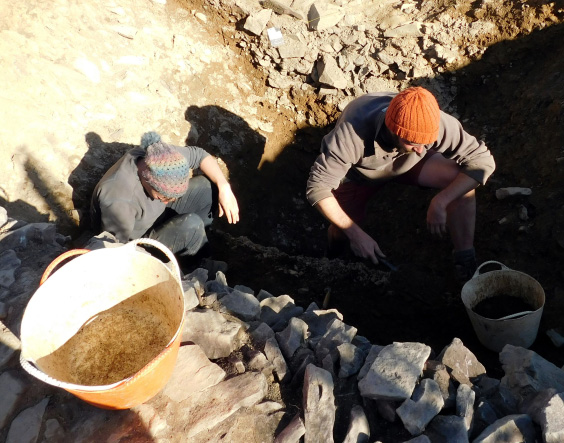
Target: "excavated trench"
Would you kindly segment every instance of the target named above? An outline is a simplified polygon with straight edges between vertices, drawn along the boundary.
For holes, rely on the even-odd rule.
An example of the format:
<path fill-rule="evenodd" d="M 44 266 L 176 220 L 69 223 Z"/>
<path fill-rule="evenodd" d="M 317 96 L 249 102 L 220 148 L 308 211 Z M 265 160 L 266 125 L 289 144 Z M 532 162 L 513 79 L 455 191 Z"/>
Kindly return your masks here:
<path fill-rule="evenodd" d="M 234 227 L 219 219 L 211 231 L 212 258 L 228 262 L 227 280 L 230 285 L 243 284 L 256 290 L 265 289 L 274 295 L 289 294 L 304 308 L 312 302 L 340 310 L 346 323 L 358 327 L 358 332 L 375 344 L 385 345 L 395 341 L 409 341 L 427 343 L 437 355 L 456 336 L 473 351 L 494 378 L 503 376 L 496 354 L 487 350 L 477 341 L 460 299 L 460 289 L 453 280 L 450 241 L 431 237 L 425 230 L 425 213 L 433 191 L 389 185 L 372 202 L 366 227 L 400 271 L 394 272 L 361 263 L 352 257 L 330 261 L 323 258 L 327 222 L 305 200 L 305 187 L 310 167 L 316 156 L 322 137 L 328 132 L 339 113 L 335 106 L 322 100 L 314 93 L 292 89 L 288 97 L 297 110 L 309 117 L 308 125 L 297 126 L 291 114 L 282 116 L 285 121 L 284 131 L 274 143 L 252 129 L 243 119 L 218 106 L 188 107 L 185 119 L 199 128 L 198 145 L 219 156 L 213 137 L 220 126 L 222 137 L 235 139 L 246 148 L 237 158 L 226 159 L 231 182 L 240 202 L 241 221 Z M 489 182 L 478 190 L 476 245 L 480 261 L 495 260 L 532 276 L 542 284 L 546 293 L 546 307 L 538 338 L 532 349 L 559 366 L 564 365 L 564 357 L 547 338 L 544 331 L 561 326 L 564 310 L 563 272 L 561 267 L 563 251 L 564 192 L 562 184 L 563 156 L 564 60 L 556 55 L 564 53 L 564 25 L 557 24 L 524 37 L 491 45 L 480 60 L 436 79 L 426 80 L 457 84 L 458 92 L 455 101 L 458 115 L 469 132 L 486 140 L 496 159 L 497 169 Z M 522 186 L 534 189 L 531 196 L 501 202 L 495 198 L 495 189 L 509 186 Z M 283 113 L 265 101 L 258 115 L 265 119 L 273 119 Z M 519 205 L 528 208 L 528 220 L 521 220 L 516 216 Z M 252 72 L 253 59 L 240 60 Z M 218 30 L 228 17 L 216 17 Z M 254 75 L 264 83 L 264 73 L 257 69 Z"/>

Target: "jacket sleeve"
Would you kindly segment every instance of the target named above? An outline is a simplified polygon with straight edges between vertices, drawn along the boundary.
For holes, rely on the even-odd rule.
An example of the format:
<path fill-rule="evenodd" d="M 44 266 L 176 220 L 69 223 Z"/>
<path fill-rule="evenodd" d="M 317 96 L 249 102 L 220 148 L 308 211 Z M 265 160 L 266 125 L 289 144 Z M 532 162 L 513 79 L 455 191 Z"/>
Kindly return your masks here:
<path fill-rule="evenodd" d="M 321 152 L 315 161 L 310 171 L 309 177 L 306 188 L 306 197 L 311 205 L 315 205 L 319 201 L 332 195 L 331 191 L 337 188 L 347 173 L 351 166 L 359 162 L 363 153 L 364 142 L 356 131 L 351 123 L 347 121 L 338 122 L 335 128 L 323 138 L 321 146 Z"/>
<path fill-rule="evenodd" d="M 479 141 L 473 136 L 465 132 L 460 122 L 455 118 L 441 111 L 441 120 L 438 140 L 430 148 L 441 153 L 447 158 L 451 159 L 461 166 L 463 172 L 483 185 L 495 170 L 495 162 L 493 156 L 483 141 Z"/>
<path fill-rule="evenodd" d="M 136 212 L 127 201 L 114 201 L 110 204 L 105 206 L 101 206 L 101 230 L 111 232 L 121 243 L 126 243 L 131 240 L 136 218 Z"/>

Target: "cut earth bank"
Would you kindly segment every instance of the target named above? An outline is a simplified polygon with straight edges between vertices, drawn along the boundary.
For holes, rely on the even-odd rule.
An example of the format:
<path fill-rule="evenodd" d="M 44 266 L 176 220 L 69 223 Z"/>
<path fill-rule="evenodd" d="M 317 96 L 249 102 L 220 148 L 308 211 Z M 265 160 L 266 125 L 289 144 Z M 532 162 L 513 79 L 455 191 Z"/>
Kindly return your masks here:
<path fill-rule="evenodd" d="M 428 344 L 437 352 L 459 336 L 495 378 L 503 375 L 497 356 L 477 344 L 457 291 L 450 281 L 449 243 L 434 240 L 424 232 L 424 215 L 431 193 L 392 187 L 379 196 L 369 228 L 393 261 L 403 265 L 399 273 L 390 274 L 360 266 L 352 270 L 339 261 L 318 260 L 311 268 L 303 266 L 303 257 L 321 257 L 326 224 L 304 201 L 305 180 L 321 138 L 338 115 L 340 105 L 359 93 L 381 89 L 398 90 L 410 84 L 422 84 L 433 90 L 444 110 L 456 113 L 470 132 L 487 140 L 499 166 L 491 181 L 478 191 L 477 250 L 482 260 L 494 259 L 534 277 L 544 286 L 547 300 L 539 337 L 532 349 L 561 367 L 564 358 L 543 332 L 562 325 L 563 298 L 562 273 L 563 238 L 562 127 L 564 95 L 562 58 L 554 55 L 563 52 L 562 2 L 488 2 L 483 4 L 426 2 L 422 6 L 393 2 L 366 3 L 365 10 L 352 1 L 351 8 L 366 17 L 363 23 L 342 22 L 327 30 L 315 31 L 294 17 L 272 13 L 269 25 L 278 26 L 286 35 L 301 36 L 315 55 L 283 58 L 269 43 L 264 31 L 259 38 L 244 29 L 248 16 L 261 11 L 260 5 L 242 2 L 172 3 L 147 2 L 141 5 L 126 1 L 70 5 L 63 1 L 46 6 L 37 1 L 2 6 L 2 83 L 11 86 L 2 93 L 1 156 L 2 203 L 11 217 L 29 222 L 55 220 L 61 232 L 75 235 L 69 211 L 85 209 L 90 191 L 102 172 L 148 129 L 155 129 L 172 143 L 196 143 L 224 159 L 241 204 L 243 221 L 233 228 L 220 223 L 213 257 L 228 262 L 227 281 L 292 296 L 300 306 L 323 302 L 328 286 L 331 290 L 330 307 L 334 307 L 372 343 L 419 342 Z M 344 89 L 326 87 L 316 80 L 317 55 L 332 54 L 348 82 Z M 16 274 L 17 278 L 39 277 L 50 258 L 39 249 Z M 497 201 L 495 190 L 509 186 L 531 187 L 532 195 Z M 16 329 L 21 310 L 15 309 L 5 322 Z M 11 307 L 14 288 L 2 290 L 2 301 Z M 527 209 L 527 221 L 518 217 L 521 205 Z M 246 235 L 255 245 L 236 239 Z M 359 56 L 367 63 L 354 65 Z"/>

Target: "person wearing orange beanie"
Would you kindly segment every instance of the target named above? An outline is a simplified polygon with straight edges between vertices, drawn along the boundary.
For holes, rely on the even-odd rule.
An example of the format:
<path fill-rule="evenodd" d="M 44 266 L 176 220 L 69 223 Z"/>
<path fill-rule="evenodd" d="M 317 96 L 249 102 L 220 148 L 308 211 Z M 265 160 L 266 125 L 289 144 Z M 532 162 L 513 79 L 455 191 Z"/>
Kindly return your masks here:
<path fill-rule="evenodd" d="M 427 209 L 426 224 L 430 232 L 440 236 L 449 233 L 453 244 L 454 267 L 457 279 L 462 283 L 472 277 L 477 265 L 474 248 L 474 233 L 476 209 L 475 188 L 485 183 L 495 169 L 495 162 L 491 153 L 484 143 L 467 133 L 456 118 L 440 110 L 437 101 L 431 92 L 421 87 L 410 87 L 397 94 L 388 92 L 367 94 L 356 99 L 347 105 L 333 128 L 323 139 L 320 154 L 311 168 L 306 190 L 307 199 L 330 223 L 328 230 L 328 257 L 337 256 L 349 245 L 353 254 L 377 264 L 381 261 L 385 263 L 385 255 L 375 240 L 361 228 L 367 204 L 372 195 L 387 182 L 393 181 L 422 187 L 439 189 Z"/>

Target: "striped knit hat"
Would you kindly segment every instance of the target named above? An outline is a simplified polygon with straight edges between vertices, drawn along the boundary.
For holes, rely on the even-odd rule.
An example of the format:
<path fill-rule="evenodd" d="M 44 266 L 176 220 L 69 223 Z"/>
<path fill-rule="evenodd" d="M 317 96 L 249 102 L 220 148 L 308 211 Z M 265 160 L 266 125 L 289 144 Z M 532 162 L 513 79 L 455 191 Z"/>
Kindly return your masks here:
<path fill-rule="evenodd" d="M 385 123 L 389 130 L 400 137 L 413 143 L 422 144 L 427 144 L 435 142 L 438 138 L 440 118 L 440 112 L 438 103 L 432 93 L 421 87 L 411 87 L 401 92 L 393 98 L 386 112 Z"/>
<path fill-rule="evenodd" d="M 160 135 L 154 132 L 150 132 L 143 135 L 141 142 L 141 147 L 147 150 L 144 158 L 147 168 L 143 171 L 142 176 L 150 185 L 155 190 L 167 198 L 179 198 L 187 191 L 190 171 L 186 158 L 176 149 L 172 146 L 165 143 L 160 140 Z"/>

